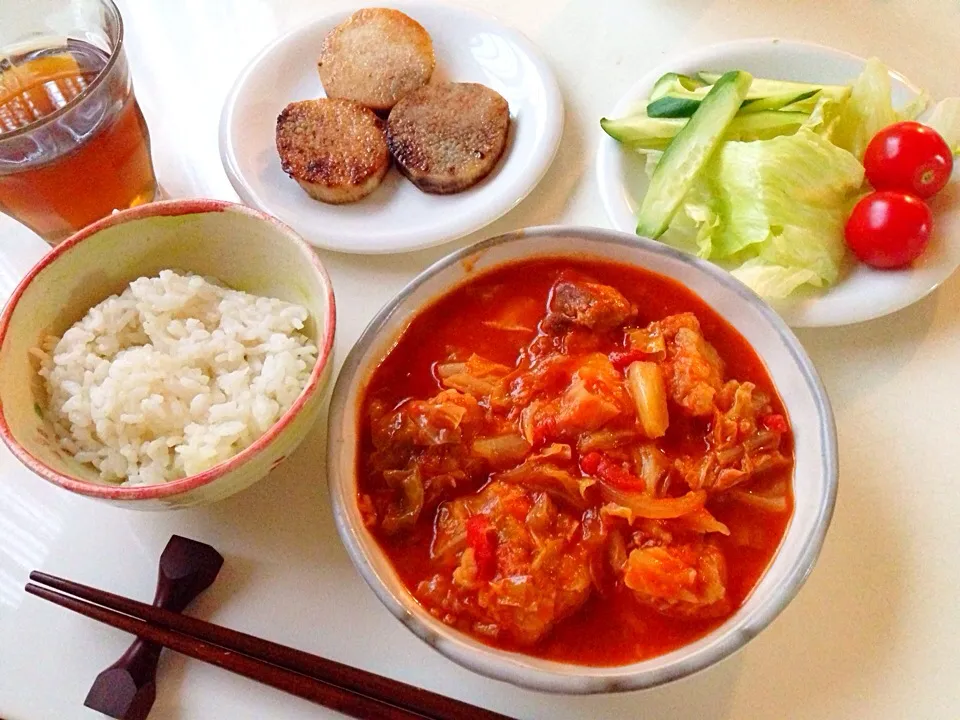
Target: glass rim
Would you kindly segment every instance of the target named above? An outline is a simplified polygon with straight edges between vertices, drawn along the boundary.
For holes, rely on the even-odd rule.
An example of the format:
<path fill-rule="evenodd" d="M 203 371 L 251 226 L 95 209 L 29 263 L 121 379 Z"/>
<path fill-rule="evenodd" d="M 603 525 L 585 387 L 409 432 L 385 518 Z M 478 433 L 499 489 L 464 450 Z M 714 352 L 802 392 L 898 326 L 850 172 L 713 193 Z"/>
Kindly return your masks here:
<path fill-rule="evenodd" d="M 104 66 L 86 88 L 64 105 L 53 112 L 38 119 L 25 126 L 12 131 L 0 134 L 0 144 L 23 135 L 47 124 L 61 117 L 97 90 L 114 67 L 123 49 L 124 27 L 122 16 L 113 0 L 96 0 L 100 5 L 113 15 L 117 24 L 117 39 Z"/>

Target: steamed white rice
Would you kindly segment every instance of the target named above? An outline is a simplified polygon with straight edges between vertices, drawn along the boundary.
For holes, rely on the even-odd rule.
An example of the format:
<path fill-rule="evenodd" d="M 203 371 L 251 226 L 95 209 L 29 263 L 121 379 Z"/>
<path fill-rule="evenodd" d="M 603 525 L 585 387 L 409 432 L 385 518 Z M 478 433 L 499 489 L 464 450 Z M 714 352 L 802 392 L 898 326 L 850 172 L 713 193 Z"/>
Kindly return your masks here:
<path fill-rule="evenodd" d="M 113 295 L 94 307 L 60 338 L 50 338 L 38 352 L 48 394 L 48 412 L 61 446 L 81 462 L 93 464 L 105 480 L 134 484 L 161 483 L 203 471 L 239 452 L 260 437 L 292 404 L 305 385 L 316 360 L 317 348 L 302 331 L 309 312 L 299 305 L 224 288 L 200 277 L 164 270 L 157 277 L 136 279 L 120 296 Z"/>

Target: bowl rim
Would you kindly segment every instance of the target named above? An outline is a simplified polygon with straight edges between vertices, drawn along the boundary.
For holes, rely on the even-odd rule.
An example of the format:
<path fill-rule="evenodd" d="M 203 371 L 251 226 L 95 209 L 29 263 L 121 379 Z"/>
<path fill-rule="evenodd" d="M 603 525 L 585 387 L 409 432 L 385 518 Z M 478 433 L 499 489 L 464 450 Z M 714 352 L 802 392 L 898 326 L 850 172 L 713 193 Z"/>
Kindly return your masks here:
<path fill-rule="evenodd" d="M 326 295 L 323 337 L 318 341 L 318 357 L 305 386 L 287 411 L 256 441 L 233 456 L 200 473 L 159 484 L 129 486 L 97 484 L 62 473 L 40 460 L 16 440 L 8 424 L 2 403 L 0 403 L 0 437 L 16 458 L 35 474 L 57 486 L 82 495 L 115 501 L 139 501 L 163 499 L 189 492 L 206 485 L 233 471 L 264 450 L 291 422 L 308 400 L 319 388 L 332 355 L 336 324 L 336 311 L 333 287 L 327 271 L 314 251 L 296 232 L 273 216 L 237 203 L 214 199 L 192 198 L 157 201 L 114 213 L 87 226 L 54 247 L 35 264 L 14 290 L 0 316 L 0 347 L 4 345 L 12 317 L 24 292 L 40 273 L 85 240 L 106 229 L 133 221 L 157 217 L 195 215 L 224 212 L 238 213 L 271 224 L 278 233 L 296 246 L 310 263 L 320 280 Z"/>
<path fill-rule="evenodd" d="M 327 453 L 328 487 L 337 531 L 355 567 L 386 608 L 414 634 L 454 662 L 482 675 L 536 691 L 572 694 L 591 694 L 627 691 L 650 688 L 694 674 L 737 652 L 772 622 L 795 597 L 811 573 L 822 548 L 833 515 L 838 487 L 838 453 L 835 421 L 828 396 L 813 363 L 790 328 L 760 297 L 726 272 L 705 261 L 655 241 L 613 230 L 581 226 L 550 225 L 522 229 L 493 237 L 448 254 L 415 277 L 375 315 L 351 349 L 342 366 L 332 394 L 330 408 L 331 444 Z M 407 607 L 421 607 L 404 587 L 396 594 L 378 574 L 358 536 L 366 529 L 352 526 L 347 522 L 345 482 L 338 469 L 339 452 L 333 452 L 333 443 L 342 442 L 339 427 L 346 422 L 356 423 L 356 409 L 346 406 L 351 386 L 365 380 L 357 375 L 384 325 L 412 293 L 429 280 L 454 265 L 469 262 L 470 258 L 496 246 L 549 237 L 572 237 L 624 246 L 667 257 L 700 270 L 757 310 L 776 331 L 799 370 L 818 410 L 820 441 L 823 447 L 820 468 L 826 486 L 814 521 L 806 531 L 779 593 L 752 611 L 738 632 L 730 632 L 690 656 L 680 657 L 663 667 L 632 669 L 639 663 L 598 668 L 548 660 L 557 669 L 545 669 L 528 666 L 529 656 L 479 645 L 468 635 L 436 621 L 434 628 Z M 602 675 L 572 674 L 570 669 L 609 671 Z M 410 320 L 426 307 L 426 302 L 406 314 Z M 449 292 L 462 281 L 450 285 L 431 301 Z"/>

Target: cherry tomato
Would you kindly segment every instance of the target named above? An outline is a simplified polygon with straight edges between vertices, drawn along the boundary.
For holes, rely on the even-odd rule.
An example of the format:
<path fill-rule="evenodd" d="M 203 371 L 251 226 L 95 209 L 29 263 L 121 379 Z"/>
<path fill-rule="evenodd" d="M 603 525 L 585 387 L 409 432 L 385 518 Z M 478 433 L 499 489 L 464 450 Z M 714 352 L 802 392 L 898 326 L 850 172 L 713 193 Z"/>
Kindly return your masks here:
<path fill-rule="evenodd" d="M 876 190 L 896 190 L 925 198 L 932 196 L 944 187 L 949 180 L 953 166 L 953 154 L 944 139 L 933 129 L 920 123 L 907 121 L 893 124 L 879 131 L 871 140 L 866 149 L 863 162 L 868 180 Z"/>
<path fill-rule="evenodd" d="M 858 202 L 847 221 L 845 228 L 846 243 L 860 260 L 873 267 L 887 269 L 903 267 L 919 257 L 927 246 L 932 224 L 931 211 L 924 202 L 906 193 L 890 191 L 880 191 L 869 194 Z"/>

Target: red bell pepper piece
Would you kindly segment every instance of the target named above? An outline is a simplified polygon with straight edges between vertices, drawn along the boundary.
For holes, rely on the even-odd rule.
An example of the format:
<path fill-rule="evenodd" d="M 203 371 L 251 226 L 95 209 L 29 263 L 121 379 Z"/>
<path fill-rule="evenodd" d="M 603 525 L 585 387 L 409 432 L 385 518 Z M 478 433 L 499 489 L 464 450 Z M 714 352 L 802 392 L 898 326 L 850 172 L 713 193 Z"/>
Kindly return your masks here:
<path fill-rule="evenodd" d="M 478 578 L 482 580 L 490 580 L 495 576 L 497 567 L 496 558 L 497 541 L 495 529 L 485 515 L 474 515 L 467 520 L 466 528 L 468 545 L 473 549 L 478 571 Z"/>
<path fill-rule="evenodd" d="M 589 475 L 593 476 L 597 476 L 599 467 L 604 457 L 598 452 L 592 451 L 581 457 L 580 464 L 582 470 Z"/>
<path fill-rule="evenodd" d="M 580 464 L 583 471 L 592 476 L 599 478 L 610 485 L 622 490 L 641 492 L 645 490 L 645 484 L 642 478 L 636 476 L 614 461 L 599 452 L 591 452 L 581 457 Z"/>
<path fill-rule="evenodd" d="M 647 357 L 645 353 L 639 350 L 626 350 L 624 351 L 615 351 L 610 353 L 609 359 L 613 366 L 619 371 L 623 372 L 631 364 L 636 361 L 642 361 Z"/>
<path fill-rule="evenodd" d="M 762 425 L 771 431 L 781 433 L 786 433 L 789 429 L 788 423 L 782 414 L 770 414 L 762 418 Z"/>
<path fill-rule="evenodd" d="M 551 415 L 539 417 L 534 423 L 533 430 L 533 445 L 537 446 L 546 441 L 546 438 L 557 436 L 557 425 L 556 418 Z"/>

